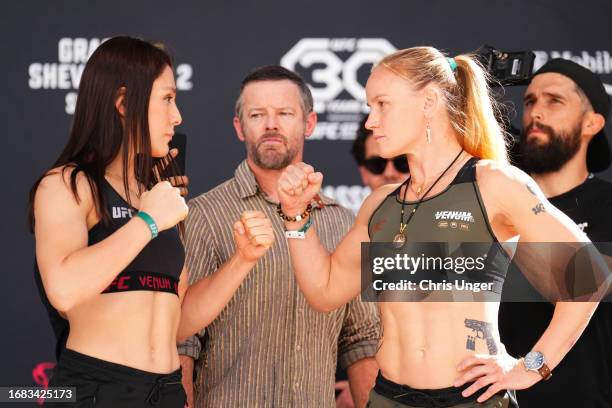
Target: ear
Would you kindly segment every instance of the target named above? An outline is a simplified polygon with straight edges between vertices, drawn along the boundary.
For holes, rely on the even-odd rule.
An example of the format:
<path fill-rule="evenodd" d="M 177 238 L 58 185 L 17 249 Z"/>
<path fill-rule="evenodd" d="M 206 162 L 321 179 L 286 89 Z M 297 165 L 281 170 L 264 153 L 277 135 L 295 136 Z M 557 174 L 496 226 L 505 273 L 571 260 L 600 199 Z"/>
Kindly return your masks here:
<path fill-rule="evenodd" d="M 423 90 L 424 103 L 423 104 L 423 112 L 426 119 L 431 120 L 433 117 L 438 105 L 439 99 L 439 95 L 438 90 L 428 84 Z"/>
<path fill-rule="evenodd" d="M 120 116 L 123 117 L 125 116 L 125 101 L 126 89 L 125 87 L 121 87 L 117 92 L 117 96 L 115 102 L 115 106 Z"/>
<path fill-rule="evenodd" d="M 371 175 L 369 171 L 362 165 L 359 165 L 359 170 L 362 181 L 362 182 L 365 186 L 369 186 L 370 184 L 370 179 Z"/>
<path fill-rule="evenodd" d="M 317 123 L 317 116 L 316 112 L 313 111 L 308 114 L 306 118 L 306 122 L 305 137 L 307 137 L 311 136 L 314 131 L 315 128 Z"/>
<path fill-rule="evenodd" d="M 590 139 L 604 128 L 605 124 L 605 119 L 603 115 L 596 113 L 591 111 L 586 113 L 583 120 L 582 127 L 582 134 L 586 136 Z"/>
<path fill-rule="evenodd" d="M 236 115 L 233 120 L 233 125 L 236 132 L 236 134 L 239 140 L 243 142 L 245 141 L 244 132 L 243 134 L 242 126 L 240 120 Z"/>

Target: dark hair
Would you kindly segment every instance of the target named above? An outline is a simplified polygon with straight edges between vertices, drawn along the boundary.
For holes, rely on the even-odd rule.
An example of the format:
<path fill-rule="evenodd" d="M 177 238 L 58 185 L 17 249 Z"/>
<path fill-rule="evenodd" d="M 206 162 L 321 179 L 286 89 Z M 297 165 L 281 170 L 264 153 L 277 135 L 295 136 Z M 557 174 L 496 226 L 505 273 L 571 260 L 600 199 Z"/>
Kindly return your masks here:
<path fill-rule="evenodd" d="M 63 166 L 62 178 L 66 170 L 73 169 L 70 178 L 70 186 L 75 199 L 80 202 L 76 182 L 78 174 L 82 172 L 86 176 L 93 195 L 97 211 L 104 223 L 108 224 L 110 217 L 101 190 L 106 168 L 122 150 L 123 182 L 129 204 L 130 192 L 128 185 L 128 167 L 129 153 L 133 152 L 134 167 L 139 183 L 139 194 L 143 184 L 148 189 L 155 183 L 154 166 L 173 161 L 168 157 L 157 160 L 152 158 L 148 118 L 148 106 L 153 83 L 166 66 L 172 67 L 171 57 L 161 48 L 143 40 L 127 37 L 114 37 L 101 44 L 90 57 L 82 74 L 70 136 L 66 146 L 50 169 Z M 42 179 L 49 174 L 49 169 L 36 182 L 30 191 L 29 210 L 30 231 L 34 229 L 34 213 L 33 208 L 36 191 Z M 117 99 L 123 92 L 125 113 L 122 119 L 115 105 Z"/>
<path fill-rule="evenodd" d="M 365 128 L 365 123 L 367 122 L 368 116 L 366 116 L 359 122 L 359 127 L 357 131 L 355 140 L 354 140 L 351 148 L 351 152 L 354 158 L 358 165 L 362 165 L 365 159 L 365 146 L 367 138 L 372 135 L 372 131 Z"/>
<path fill-rule="evenodd" d="M 235 107 L 235 113 L 238 118 L 242 120 L 242 97 L 245 86 L 251 82 L 266 81 L 273 81 L 288 80 L 294 83 L 298 88 L 300 93 L 303 112 L 304 116 L 313 111 L 313 99 L 312 94 L 308 86 L 302 77 L 296 73 L 285 68 L 279 65 L 266 65 L 258 68 L 251 72 L 242 80 L 239 93 Z"/>

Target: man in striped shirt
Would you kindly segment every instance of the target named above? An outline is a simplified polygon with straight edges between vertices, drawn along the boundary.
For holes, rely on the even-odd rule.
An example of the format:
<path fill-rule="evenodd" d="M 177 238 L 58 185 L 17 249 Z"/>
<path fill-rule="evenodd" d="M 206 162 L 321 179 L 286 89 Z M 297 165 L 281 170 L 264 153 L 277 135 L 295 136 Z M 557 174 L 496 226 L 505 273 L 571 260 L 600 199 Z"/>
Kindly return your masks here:
<path fill-rule="evenodd" d="M 243 80 L 236 106 L 234 125 L 239 139 L 245 142 L 248 156 L 237 168 L 233 178 L 189 202 L 190 211 L 186 223 L 186 251 L 191 284 L 231 261 L 235 251 L 231 222 L 245 210 L 260 210 L 271 219 L 277 236 L 276 243 L 256 264 L 219 317 L 195 336 L 179 346 L 183 368 L 183 380 L 188 396 L 194 388 L 195 407 L 334 407 L 334 378 L 337 358 L 348 373 L 355 406 L 364 407 L 378 369 L 374 359 L 379 337 L 379 323 L 375 305 L 355 299 L 346 306 L 329 313 L 318 313 L 311 309 L 299 289 L 293 273 L 282 220 L 277 214 L 277 181 L 286 166 L 303 160 L 304 139 L 313 132 L 316 122 L 311 93 L 301 77 L 279 66 L 267 66 L 254 71 Z M 323 244 L 331 251 L 352 225 L 353 215 L 323 195 L 312 203 L 311 216 Z M 194 364 L 197 369 L 197 380 L 192 384 Z"/>

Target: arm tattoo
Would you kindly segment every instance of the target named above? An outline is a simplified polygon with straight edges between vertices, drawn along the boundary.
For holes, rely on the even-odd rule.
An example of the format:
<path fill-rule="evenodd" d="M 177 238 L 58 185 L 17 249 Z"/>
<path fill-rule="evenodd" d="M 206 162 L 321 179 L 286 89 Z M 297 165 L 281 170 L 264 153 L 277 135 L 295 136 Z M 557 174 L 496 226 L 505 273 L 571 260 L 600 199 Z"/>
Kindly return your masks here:
<path fill-rule="evenodd" d="M 538 203 L 535 207 L 532 208 L 532 210 L 534 213 L 534 215 L 538 215 L 539 213 L 546 212 L 544 205 L 542 203 Z"/>
<path fill-rule="evenodd" d="M 475 349 L 476 338 L 477 339 L 485 340 L 490 355 L 496 355 L 498 351 L 496 343 L 493 337 L 493 327 L 491 323 L 486 322 L 477 320 L 469 319 L 465 319 L 464 323 L 466 327 L 472 330 L 472 335 L 467 335 L 466 349 L 474 351 Z"/>

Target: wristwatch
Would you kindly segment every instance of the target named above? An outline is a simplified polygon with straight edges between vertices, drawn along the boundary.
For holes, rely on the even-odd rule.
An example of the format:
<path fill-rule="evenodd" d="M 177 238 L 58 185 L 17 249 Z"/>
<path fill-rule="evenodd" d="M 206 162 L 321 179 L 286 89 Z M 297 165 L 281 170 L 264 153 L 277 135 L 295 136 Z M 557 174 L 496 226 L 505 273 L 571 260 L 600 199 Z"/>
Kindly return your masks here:
<path fill-rule="evenodd" d="M 544 355 L 540 352 L 536 351 L 531 351 L 524 357 L 523 362 L 524 365 L 527 370 L 537 372 L 541 375 L 544 380 L 548 380 L 552 375 L 550 368 L 546 364 Z"/>

